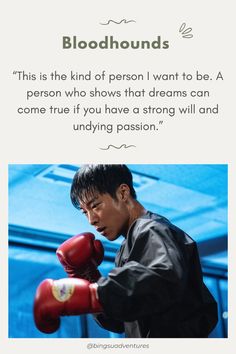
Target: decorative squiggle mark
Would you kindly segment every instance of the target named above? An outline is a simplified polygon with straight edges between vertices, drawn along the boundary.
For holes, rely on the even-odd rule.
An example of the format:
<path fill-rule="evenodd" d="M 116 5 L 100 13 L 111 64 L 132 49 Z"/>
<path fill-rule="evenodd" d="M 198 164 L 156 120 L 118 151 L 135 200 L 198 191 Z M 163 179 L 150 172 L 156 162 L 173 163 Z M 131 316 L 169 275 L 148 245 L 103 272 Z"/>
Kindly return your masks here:
<path fill-rule="evenodd" d="M 186 23 L 183 23 L 180 27 L 179 32 L 181 33 L 182 31 L 182 37 L 185 38 L 192 38 L 193 36 L 194 35 L 189 32 L 192 32 L 192 28 L 191 27 L 187 28 L 186 27 Z"/>
<path fill-rule="evenodd" d="M 111 144 L 106 148 L 99 148 L 102 150 L 108 150 L 112 147 L 116 149 L 121 149 L 122 147 L 126 149 L 132 147 L 137 147 L 134 145 L 128 145 L 128 146 L 125 144 L 123 144 L 120 146 L 119 147 Z"/>
<path fill-rule="evenodd" d="M 129 20 L 123 19 L 119 22 L 112 20 L 108 20 L 108 22 L 106 23 L 99 23 L 102 25 L 109 25 L 111 22 L 117 24 L 121 24 L 122 22 L 126 24 L 127 24 L 131 22 L 137 22 L 134 20 Z"/>

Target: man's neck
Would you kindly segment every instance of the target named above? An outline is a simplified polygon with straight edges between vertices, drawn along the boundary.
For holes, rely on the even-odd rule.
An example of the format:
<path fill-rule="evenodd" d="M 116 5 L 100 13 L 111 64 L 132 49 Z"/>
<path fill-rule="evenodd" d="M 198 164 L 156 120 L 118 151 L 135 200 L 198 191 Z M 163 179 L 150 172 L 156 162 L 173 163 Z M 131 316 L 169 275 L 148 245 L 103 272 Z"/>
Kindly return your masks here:
<path fill-rule="evenodd" d="M 138 201 L 134 200 L 132 200 L 129 207 L 130 214 L 129 227 L 130 229 L 131 224 L 137 219 L 146 213 L 147 211 Z"/>

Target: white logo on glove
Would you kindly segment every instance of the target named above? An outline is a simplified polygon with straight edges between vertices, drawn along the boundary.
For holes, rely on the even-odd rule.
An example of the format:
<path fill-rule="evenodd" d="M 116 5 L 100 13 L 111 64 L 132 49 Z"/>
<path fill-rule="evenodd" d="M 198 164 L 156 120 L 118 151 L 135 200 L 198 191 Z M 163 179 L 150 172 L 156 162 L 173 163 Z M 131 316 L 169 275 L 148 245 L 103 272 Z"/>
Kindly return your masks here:
<path fill-rule="evenodd" d="M 57 301 L 64 302 L 68 300 L 72 295 L 74 291 L 74 286 L 71 281 L 71 279 L 59 279 L 61 280 L 56 280 L 53 282 L 52 291 L 53 295 Z"/>

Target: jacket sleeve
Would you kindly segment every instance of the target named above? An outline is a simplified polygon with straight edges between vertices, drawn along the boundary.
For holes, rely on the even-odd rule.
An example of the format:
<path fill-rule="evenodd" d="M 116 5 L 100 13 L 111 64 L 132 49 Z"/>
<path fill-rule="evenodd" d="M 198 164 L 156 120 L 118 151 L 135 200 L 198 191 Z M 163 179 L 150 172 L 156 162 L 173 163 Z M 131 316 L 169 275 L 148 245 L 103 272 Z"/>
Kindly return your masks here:
<path fill-rule="evenodd" d="M 167 310 L 179 300 L 183 291 L 186 272 L 185 261 L 176 241 L 173 236 L 174 231 L 166 226 L 161 225 L 158 228 L 150 226 L 147 228 L 143 228 L 132 241 L 132 245 L 129 251 L 129 256 L 125 264 L 112 270 L 107 277 L 100 278 L 98 282 L 98 295 L 106 316 L 121 321 L 133 321 L 141 317 L 150 315 L 154 313 L 161 313 Z"/>
<path fill-rule="evenodd" d="M 123 322 L 107 317 L 104 313 L 100 313 L 98 314 L 94 314 L 93 316 L 95 320 L 98 324 L 99 326 L 103 327 L 103 328 L 116 333 L 123 333 L 124 331 L 124 326 Z"/>

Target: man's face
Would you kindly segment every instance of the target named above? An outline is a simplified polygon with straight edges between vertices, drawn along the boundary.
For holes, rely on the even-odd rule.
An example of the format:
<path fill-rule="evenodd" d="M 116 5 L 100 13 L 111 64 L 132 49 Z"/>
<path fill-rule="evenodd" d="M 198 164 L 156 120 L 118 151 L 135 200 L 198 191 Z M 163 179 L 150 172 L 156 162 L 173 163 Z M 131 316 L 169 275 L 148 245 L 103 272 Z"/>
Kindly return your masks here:
<path fill-rule="evenodd" d="M 95 227 L 97 231 L 109 240 L 112 241 L 116 239 L 121 235 L 126 235 L 129 227 L 130 216 L 124 200 L 121 195 L 117 191 L 117 199 L 112 198 L 109 193 L 101 194 L 97 193 L 93 195 L 89 198 L 83 204 L 81 201 L 80 205 L 82 212 L 87 216 L 89 223 Z"/>

